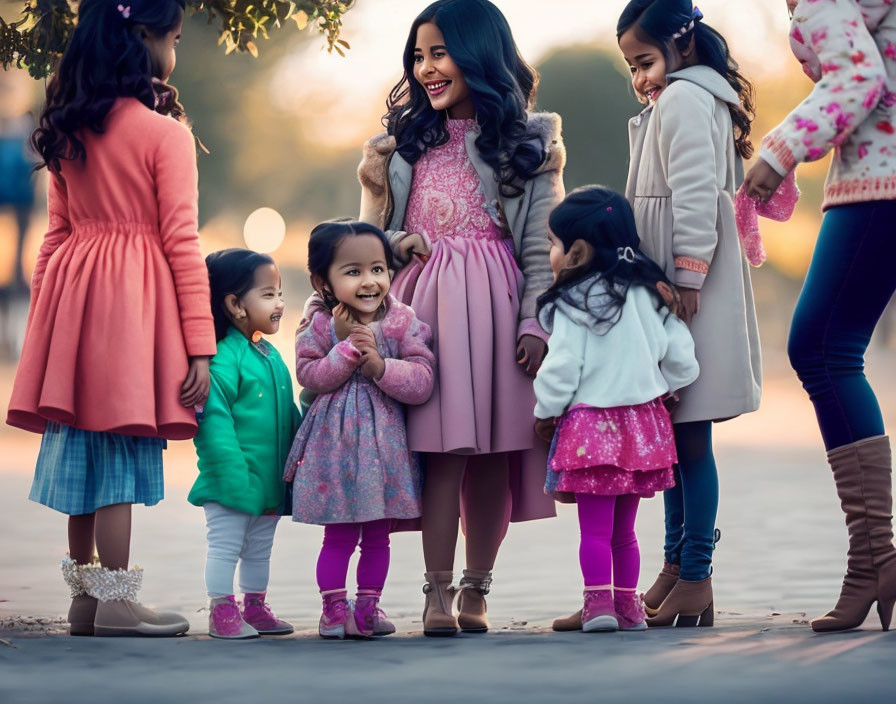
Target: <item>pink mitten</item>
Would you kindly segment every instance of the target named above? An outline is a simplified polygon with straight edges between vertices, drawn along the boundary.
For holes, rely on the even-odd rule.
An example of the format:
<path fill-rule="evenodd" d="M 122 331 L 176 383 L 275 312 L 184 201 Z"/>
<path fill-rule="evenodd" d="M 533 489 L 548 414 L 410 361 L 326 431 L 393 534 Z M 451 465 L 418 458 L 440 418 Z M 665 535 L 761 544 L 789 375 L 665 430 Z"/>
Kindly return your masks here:
<path fill-rule="evenodd" d="M 787 221 L 792 215 L 800 194 L 795 179 L 795 171 L 790 171 L 771 198 L 765 203 L 748 197 L 742 185 L 735 197 L 735 218 L 739 236 L 748 262 L 755 267 L 759 266 L 767 259 L 761 238 L 758 221 L 759 215 L 780 222 Z"/>

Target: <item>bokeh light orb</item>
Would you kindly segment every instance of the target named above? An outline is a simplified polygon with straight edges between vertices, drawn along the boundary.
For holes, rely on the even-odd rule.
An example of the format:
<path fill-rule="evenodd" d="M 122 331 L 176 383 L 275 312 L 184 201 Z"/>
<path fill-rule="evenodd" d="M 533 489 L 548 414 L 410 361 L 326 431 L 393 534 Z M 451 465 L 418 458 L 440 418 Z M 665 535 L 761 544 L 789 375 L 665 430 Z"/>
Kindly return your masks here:
<path fill-rule="evenodd" d="M 283 242 L 286 230 L 286 224 L 280 213 L 270 207 L 262 207 L 251 213 L 246 220 L 244 227 L 244 241 L 250 250 L 263 253 L 271 253 L 278 249 Z"/>

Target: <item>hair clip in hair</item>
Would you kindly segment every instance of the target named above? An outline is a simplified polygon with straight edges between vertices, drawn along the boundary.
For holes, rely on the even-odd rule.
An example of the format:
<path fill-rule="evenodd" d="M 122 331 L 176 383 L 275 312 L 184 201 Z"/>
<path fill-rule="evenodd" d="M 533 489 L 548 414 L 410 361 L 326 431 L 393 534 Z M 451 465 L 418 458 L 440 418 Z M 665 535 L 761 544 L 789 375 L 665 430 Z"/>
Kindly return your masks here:
<path fill-rule="evenodd" d="M 623 260 L 629 263 L 634 263 L 636 258 L 635 252 L 632 247 L 628 246 L 624 247 L 617 248 L 618 259 Z"/>
<path fill-rule="evenodd" d="M 125 6 L 120 3 L 117 7 L 117 9 L 124 19 L 129 19 L 131 12 L 131 6 Z"/>
<path fill-rule="evenodd" d="M 682 26 L 678 32 L 672 34 L 672 39 L 678 39 L 684 36 L 692 30 L 694 29 L 696 23 L 705 17 L 698 7 L 694 6 L 690 22 Z"/>

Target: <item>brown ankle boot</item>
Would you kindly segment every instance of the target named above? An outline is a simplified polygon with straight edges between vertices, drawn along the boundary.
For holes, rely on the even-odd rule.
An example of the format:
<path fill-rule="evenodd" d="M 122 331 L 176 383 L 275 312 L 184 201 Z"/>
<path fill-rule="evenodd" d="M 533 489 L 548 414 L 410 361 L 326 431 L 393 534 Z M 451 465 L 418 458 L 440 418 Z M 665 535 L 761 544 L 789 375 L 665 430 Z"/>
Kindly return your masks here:
<path fill-rule="evenodd" d="M 647 624 L 651 627 L 669 626 L 674 625 L 679 627 L 696 626 L 712 626 L 714 621 L 712 584 L 710 576 L 700 581 L 690 581 L 679 579 L 663 602 L 655 616 L 647 618 Z"/>
<path fill-rule="evenodd" d="M 62 562 L 61 566 L 64 580 L 71 590 L 72 600 L 67 619 L 70 625 L 69 633 L 73 636 L 94 636 L 94 621 L 97 608 L 97 599 L 87 594 L 82 575 L 83 566 L 66 556 Z"/>
<path fill-rule="evenodd" d="M 583 626 L 582 618 L 583 610 L 581 609 L 575 613 L 566 617 L 561 617 L 554 620 L 552 626 L 552 630 L 559 632 L 577 631 L 582 630 Z"/>
<path fill-rule="evenodd" d="M 94 624 L 94 635 L 99 636 L 173 636 L 186 633 L 189 628 L 189 622 L 181 615 L 169 612 L 156 612 L 143 606 L 136 601 L 136 596 L 142 582 L 142 569 L 136 567 L 130 570 L 119 569 L 111 570 L 99 565 L 90 565 L 83 568 L 83 579 L 88 594 L 98 600 Z"/>
<path fill-rule="evenodd" d="M 896 548 L 893 544 L 891 462 L 889 439 L 885 435 L 862 440 L 830 451 L 828 455 L 849 535 L 846 573 L 838 602 L 832 612 L 810 622 L 815 632 L 830 632 L 856 628 L 862 624 L 875 601 L 883 630 L 889 630 L 896 594 Z"/>
<path fill-rule="evenodd" d="M 645 611 L 648 616 L 656 616 L 662 603 L 666 598 L 679 579 L 680 571 L 680 565 L 668 563 L 664 562 L 663 566 L 654 583 L 642 597 Z"/>
<path fill-rule="evenodd" d="M 490 625 L 486 615 L 487 607 L 485 596 L 489 593 L 491 580 L 491 571 L 471 570 L 465 570 L 459 586 L 458 607 L 459 612 L 457 619 L 459 626 L 463 632 L 474 633 L 484 633 L 488 631 Z"/>
<path fill-rule="evenodd" d="M 452 571 L 434 571 L 423 574 L 426 582 L 423 588 L 426 599 L 423 614 L 423 627 L 425 636 L 455 636 L 458 630 L 458 622 L 453 613 L 453 603 L 456 590 L 452 585 L 453 575 Z"/>

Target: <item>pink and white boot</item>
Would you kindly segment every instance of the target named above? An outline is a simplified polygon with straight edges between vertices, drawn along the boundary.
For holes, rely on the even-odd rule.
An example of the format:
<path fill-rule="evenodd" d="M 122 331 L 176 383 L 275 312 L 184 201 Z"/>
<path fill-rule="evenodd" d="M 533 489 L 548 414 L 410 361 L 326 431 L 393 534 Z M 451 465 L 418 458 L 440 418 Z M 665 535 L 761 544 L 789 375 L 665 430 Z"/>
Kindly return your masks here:
<path fill-rule="evenodd" d="M 593 632 L 616 631 L 620 627 L 617 619 L 610 585 L 595 587 L 586 587 L 584 591 L 584 603 L 582 617 L 582 630 L 586 632 Z"/>
<path fill-rule="evenodd" d="M 385 636 L 395 633 L 395 626 L 387 618 L 385 613 L 379 606 L 379 601 L 382 593 L 382 589 L 359 589 L 353 611 L 356 625 L 361 636 Z"/>
<path fill-rule="evenodd" d="M 322 612 L 319 623 L 319 634 L 322 638 L 331 639 L 343 639 L 347 637 L 356 637 L 360 635 L 352 610 L 352 605 L 347 599 L 347 593 L 345 589 L 336 589 L 321 592 L 322 600 Z"/>
<path fill-rule="evenodd" d="M 242 616 L 244 621 L 257 630 L 260 635 L 287 635 L 294 632 L 293 625 L 277 618 L 265 600 L 266 593 L 245 593 L 244 598 L 244 606 Z"/>
<path fill-rule="evenodd" d="M 210 602 L 209 627 L 209 635 L 214 638 L 225 639 L 247 639 L 259 637 L 259 633 L 255 628 L 244 621 L 240 612 L 239 606 L 233 594 L 224 597 L 212 598 Z"/>
<path fill-rule="evenodd" d="M 643 601 L 634 589 L 628 589 L 614 588 L 613 596 L 615 612 L 619 631 L 642 631 L 647 629 L 646 614 Z"/>

